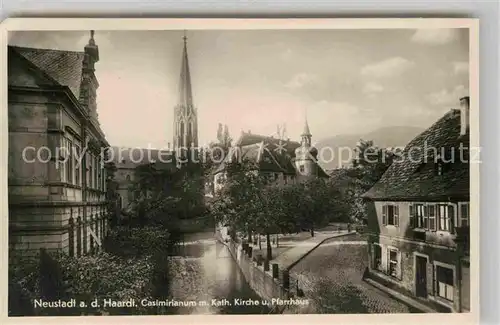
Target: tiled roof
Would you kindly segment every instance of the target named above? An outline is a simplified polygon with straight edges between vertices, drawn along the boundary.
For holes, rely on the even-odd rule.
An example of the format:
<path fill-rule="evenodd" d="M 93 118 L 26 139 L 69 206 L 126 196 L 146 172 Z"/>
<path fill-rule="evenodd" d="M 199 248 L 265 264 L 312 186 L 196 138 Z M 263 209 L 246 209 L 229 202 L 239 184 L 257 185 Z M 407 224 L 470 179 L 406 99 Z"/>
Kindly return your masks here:
<path fill-rule="evenodd" d="M 84 54 L 83 52 L 67 51 L 48 49 L 41 49 L 13 46 L 9 46 L 9 47 L 28 60 L 62 86 L 67 86 L 78 100 L 80 93 L 80 87 Z"/>
<path fill-rule="evenodd" d="M 468 150 L 462 150 L 464 159 L 463 161 L 460 156 L 461 148 L 469 148 L 469 133 L 463 136 L 460 135 L 460 110 L 451 110 L 428 129 L 416 137 L 407 145 L 400 158 L 391 165 L 377 183 L 367 192 L 363 196 L 370 199 L 377 200 L 447 200 L 451 198 L 469 198 L 469 175 Z M 439 175 L 436 171 L 436 152 L 445 154 L 447 160 L 451 161 L 443 165 L 444 171 Z"/>
<path fill-rule="evenodd" d="M 288 174 L 296 174 L 297 172 L 294 164 L 295 150 L 300 147 L 300 143 L 293 141 L 285 140 L 281 140 L 277 138 L 242 132 L 240 137 L 234 145 L 240 149 L 233 151 L 233 155 L 229 154 L 214 172 L 215 174 L 224 170 L 228 161 L 234 158 L 234 154 L 241 153 L 240 160 L 247 160 L 258 163 L 260 170 L 272 172 L 282 172 Z M 327 177 L 327 175 L 318 164 L 319 177 Z"/>

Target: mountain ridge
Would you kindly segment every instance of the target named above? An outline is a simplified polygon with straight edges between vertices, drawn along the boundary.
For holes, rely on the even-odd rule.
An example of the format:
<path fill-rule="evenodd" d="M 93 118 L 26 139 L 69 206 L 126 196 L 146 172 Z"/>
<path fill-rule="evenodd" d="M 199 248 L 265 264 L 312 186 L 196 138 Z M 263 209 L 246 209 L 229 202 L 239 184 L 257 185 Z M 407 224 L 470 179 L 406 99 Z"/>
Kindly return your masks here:
<path fill-rule="evenodd" d="M 426 129 L 422 127 L 410 126 L 387 126 L 365 133 L 342 134 L 329 137 L 318 140 L 315 145 L 319 152 L 318 161 L 321 166 L 326 170 L 334 169 L 348 164 L 354 153 L 353 150 L 359 140 L 373 141 L 374 145 L 381 148 L 402 147 L 406 146 L 410 141 Z"/>

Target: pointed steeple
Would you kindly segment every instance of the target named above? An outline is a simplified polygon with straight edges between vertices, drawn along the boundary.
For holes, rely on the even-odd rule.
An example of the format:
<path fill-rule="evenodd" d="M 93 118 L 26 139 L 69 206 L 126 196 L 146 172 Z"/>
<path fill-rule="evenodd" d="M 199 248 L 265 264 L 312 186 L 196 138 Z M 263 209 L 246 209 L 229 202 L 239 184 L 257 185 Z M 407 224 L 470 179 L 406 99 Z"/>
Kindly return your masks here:
<path fill-rule="evenodd" d="M 301 135 L 302 141 L 302 145 L 305 145 L 310 146 L 311 144 L 311 139 L 312 135 L 311 135 L 308 123 L 307 116 L 307 112 L 308 111 L 304 110 L 304 122 L 305 120 L 303 131 Z"/>
<path fill-rule="evenodd" d="M 192 90 L 190 73 L 188 56 L 187 47 L 187 38 L 185 32 L 183 38 L 184 43 L 181 68 L 179 88 L 179 96 L 178 100 L 179 100 L 178 104 L 188 107 L 193 106 Z"/>
<path fill-rule="evenodd" d="M 178 102 L 174 109 L 174 137 L 173 141 L 175 150 L 196 147 L 198 146 L 197 113 L 193 103 L 191 79 L 189 65 L 187 49 L 187 38 L 184 32 L 183 41 L 183 49 L 181 66 L 179 88 L 179 94 Z"/>

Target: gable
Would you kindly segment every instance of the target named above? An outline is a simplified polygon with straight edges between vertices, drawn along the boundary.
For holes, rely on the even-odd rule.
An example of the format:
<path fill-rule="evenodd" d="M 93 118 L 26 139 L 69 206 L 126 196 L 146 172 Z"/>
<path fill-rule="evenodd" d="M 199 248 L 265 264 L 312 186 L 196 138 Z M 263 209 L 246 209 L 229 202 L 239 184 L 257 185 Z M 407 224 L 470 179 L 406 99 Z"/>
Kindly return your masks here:
<path fill-rule="evenodd" d="M 23 59 L 16 54 L 9 51 L 8 58 L 8 86 L 27 87 L 35 87 L 52 86 L 57 85 L 57 83 L 40 70 L 32 65 L 29 61 Z"/>
<path fill-rule="evenodd" d="M 9 46 L 9 54 L 16 54 L 21 58 L 23 58 L 29 62 L 32 66 L 37 68 L 42 72 L 56 84 L 68 87 L 76 98 L 79 98 L 82 74 L 84 54 L 83 52 L 66 51 L 49 49 L 25 48 L 26 47 Z"/>

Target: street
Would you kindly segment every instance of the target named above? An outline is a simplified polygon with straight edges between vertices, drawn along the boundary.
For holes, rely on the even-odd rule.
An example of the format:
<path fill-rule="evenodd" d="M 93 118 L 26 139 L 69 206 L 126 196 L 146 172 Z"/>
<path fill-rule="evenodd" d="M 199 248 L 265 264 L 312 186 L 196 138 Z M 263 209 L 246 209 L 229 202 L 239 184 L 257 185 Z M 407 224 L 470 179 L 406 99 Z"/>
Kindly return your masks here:
<path fill-rule="evenodd" d="M 291 275 L 302 283 L 305 295 L 314 301 L 317 311 L 321 313 L 408 313 L 416 311 L 394 299 L 385 293 L 369 285 L 361 279 L 368 262 L 366 241 L 359 233 L 351 236 L 329 239 L 313 251 L 295 266 L 291 269 Z"/>

